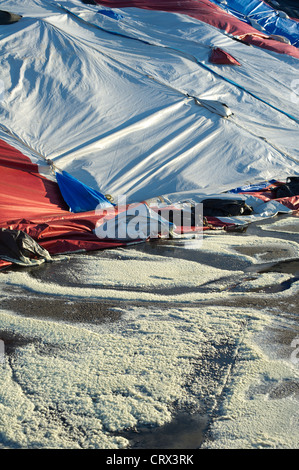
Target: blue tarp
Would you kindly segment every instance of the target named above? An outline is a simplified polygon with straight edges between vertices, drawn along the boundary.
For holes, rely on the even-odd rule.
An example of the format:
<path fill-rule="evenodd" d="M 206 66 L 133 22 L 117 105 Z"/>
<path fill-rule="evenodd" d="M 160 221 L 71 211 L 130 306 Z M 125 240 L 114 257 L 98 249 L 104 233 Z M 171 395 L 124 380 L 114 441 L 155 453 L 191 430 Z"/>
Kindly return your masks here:
<path fill-rule="evenodd" d="M 299 47 L 299 23 L 287 17 L 282 16 L 287 16 L 274 9 L 262 1 L 258 0 L 226 0 L 225 3 L 220 0 L 210 0 L 218 6 L 227 11 L 239 19 L 255 27 L 258 25 L 263 28 L 265 34 L 282 36 L 288 39 L 293 46 Z"/>
<path fill-rule="evenodd" d="M 62 195 L 65 201 L 69 207 L 71 212 L 77 213 L 80 212 L 85 212 L 94 210 L 100 205 L 101 208 L 110 207 L 114 206 L 104 195 L 99 192 L 94 190 L 70 175 L 64 171 L 56 171 L 56 179 L 60 189 Z"/>
<path fill-rule="evenodd" d="M 112 10 L 105 10 L 102 9 L 98 10 L 98 13 L 102 14 L 111 18 L 112 19 L 119 20 L 123 18 L 123 16 L 117 13 Z"/>
<path fill-rule="evenodd" d="M 268 181 L 253 185 L 248 185 L 236 188 L 232 190 L 228 191 L 228 193 L 233 193 L 252 192 L 257 192 L 261 191 L 266 188 L 270 186 L 269 185 L 277 183 L 277 181 L 273 179 Z"/>

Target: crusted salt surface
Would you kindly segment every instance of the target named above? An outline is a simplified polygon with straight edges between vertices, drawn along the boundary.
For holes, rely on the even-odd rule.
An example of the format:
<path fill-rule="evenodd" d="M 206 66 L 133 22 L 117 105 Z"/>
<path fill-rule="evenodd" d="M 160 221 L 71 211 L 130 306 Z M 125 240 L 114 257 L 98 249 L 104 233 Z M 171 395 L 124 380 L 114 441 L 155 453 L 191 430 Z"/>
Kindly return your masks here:
<path fill-rule="evenodd" d="M 182 294 L 177 294 L 165 295 L 156 293 L 137 291 L 133 290 L 114 289 L 103 287 L 96 288 L 63 286 L 34 279 L 26 273 L 19 274 L 14 273 L 14 275 L 8 275 L 6 281 L 6 285 L 16 286 L 28 290 L 33 293 L 84 299 L 105 299 L 131 301 L 149 302 L 170 303 L 177 302 L 189 304 L 203 300 L 208 300 L 221 299 L 246 296 L 246 288 L 240 287 L 233 292 L 229 292 L 224 276 L 220 281 L 212 292 L 199 292 L 190 290 Z M 299 281 L 295 281 L 287 291 L 283 291 L 271 294 L 273 298 L 282 298 L 291 295 L 296 295 L 299 289 Z M 251 297 L 263 297 L 263 292 L 251 292 Z M 259 286 L 257 280 L 255 287 Z M 223 278 L 223 284 L 220 282 Z"/>
<path fill-rule="evenodd" d="M 1 329 L 22 336 L 28 343 L 17 348 L 0 369 L 0 403 L 1 443 L 2 447 L 117 448 L 127 447 L 129 443 L 121 434 L 125 429 L 148 425 L 163 425 L 171 420 L 171 408 L 173 403 L 200 411 L 201 401 L 208 398 L 211 408 L 216 407 L 220 397 L 225 396 L 218 418 L 211 427 L 213 441 L 205 442 L 204 447 L 228 448 L 277 447 L 288 448 L 297 446 L 298 410 L 293 396 L 271 401 L 268 392 L 258 387 L 264 383 L 276 384 L 291 378 L 299 381 L 299 372 L 290 361 L 272 357 L 258 343 L 254 336 L 260 334 L 260 344 L 264 328 L 271 325 L 271 316 L 256 310 L 217 307 L 168 309 L 164 310 L 135 307 L 124 310 L 121 322 L 98 325 L 75 325 L 24 318 L 7 311 L 1 312 Z M 234 352 L 230 364 L 224 366 L 213 375 L 210 371 L 219 360 L 217 350 L 228 343 Z"/>
<path fill-rule="evenodd" d="M 0 365 L 0 422 L 1 432 L 0 447 L 118 448 L 128 447 L 129 443 L 123 434 L 125 430 L 141 426 L 159 426 L 171 421 L 173 404 L 184 409 L 202 411 L 202 401 L 208 403 L 209 410 L 217 409 L 218 420 L 213 423 L 211 430 L 212 441 L 206 441 L 204 447 L 296 447 L 297 405 L 295 395 L 286 396 L 278 400 L 261 391 L 265 384 L 278 384 L 288 380 L 298 381 L 298 366 L 290 361 L 271 355 L 261 344 L 262 333 L 270 326 L 273 319 L 271 312 L 231 307 L 200 306 L 194 303 L 204 300 L 229 300 L 244 296 L 267 299 L 267 294 L 250 290 L 286 280 L 290 276 L 278 273 L 265 273 L 252 280 L 243 279 L 236 292 L 199 292 L 191 290 L 208 280 L 220 282 L 233 271 L 213 268 L 190 261 L 145 254 L 134 249 L 110 251 L 112 258 L 78 255 L 77 286 L 46 282 L 26 271 L 5 273 L 0 277 L 4 296 L 12 296 L 11 287 L 22 287 L 37 294 L 98 300 L 103 299 L 138 300 L 144 302 L 144 307 L 123 308 L 121 321 L 101 324 L 68 324 L 67 320 L 58 322 L 27 318 L 8 311 L 1 310 L 0 332 L 23 340 L 21 344 L 5 355 L 5 363 Z M 269 238 L 237 237 L 226 235 L 207 236 L 201 249 L 210 254 L 232 255 L 256 265 L 259 253 L 271 246 Z M 151 287 L 154 293 L 157 285 L 167 287 L 190 287 L 190 292 L 170 296 L 143 291 L 142 287 Z M 273 254 L 284 247 L 292 257 L 298 247 L 293 241 L 271 240 Z M 298 292 L 299 283 L 294 283 L 285 292 L 271 293 L 271 298 L 288 296 Z M 244 255 L 237 252 L 240 247 L 252 249 L 249 254 Z M 224 346 L 229 353 L 227 361 L 221 362 Z M 173 307 L 175 300 L 186 304 L 185 308 Z M 196 241 L 188 241 L 186 246 L 194 248 Z M 132 290 L 120 290 L 121 286 Z"/>
<path fill-rule="evenodd" d="M 105 298 L 126 300 L 169 302 L 175 300 L 186 302 L 199 299 L 201 295 L 193 292 L 191 288 L 196 288 L 209 281 L 217 281 L 232 273 L 225 269 L 219 269 L 191 261 L 174 259 L 156 255 L 150 255 L 134 250 L 121 250 L 119 251 L 111 251 L 112 255 L 118 255 L 119 259 L 108 259 L 85 255 L 81 255 L 84 262 L 80 264 L 80 254 L 78 258 L 76 277 L 79 281 L 75 287 L 60 285 L 39 280 L 28 273 L 7 273 L 5 277 L 5 283 L 25 288 L 33 292 L 54 295 L 79 297 L 84 298 Z M 172 287 L 186 287 L 187 291 L 183 294 L 162 295 L 164 293 L 156 293 L 154 289 L 150 292 L 142 292 L 133 289 L 137 288 L 154 288 Z M 128 290 L 123 288 L 131 288 Z"/>
<path fill-rule="evenodd" d="M 75 447 L 116 448 L 125 447 L 129 443 L 116 433 L 140 425 L 161 425 L 171 420 L 171 405 L 176 401 L 185 406 L 198 406 L 204 390 L 208 388 L 210 396 L 217 396 L 221 389 L 221 381 L 209 379 L 208 375 L 194 376 L 194 364 L 201 365 L 207 351 L 226 341 L 237 343 L 246 318 L 260 321 L 253 313 L 224 308 L 153 310 L 142 308 L 125 310 L 123 322 L 85 327 L 25 318 L 5 311 L 1 312 L 1 330 L 20 335 L 27 340 L 27 344 L 16 348 L 14 354 L 6 358 L 6 363 L 0 370 L 1 444 L 8 447 L 55 447 L 64 448 Z M 186 392 L 185 385 L 188 377 L 193 376 L 193 392 Z"/>
<path fill-rule="evenodd" d="M 260 225 L 259 227 L 264 230 L 266 231 L 283 232 L 287 233 L 294 234 L 299 232 L 299 218 L 297 217 L 293 217 L 289 216 L 289 217 L 281 219 L 278 220 L 269 224 Z"/>
<path fill-rule="evenodd" d="M 243 291 L 250 291 L 256 289 L 260 289 L 271 286 L 275 286 L 279 285 L 284 282 L 290 280 L 293 276 L 290 274 L 277 273 L 273 272 L 265 273 L 260 274 L 254 279 L 245 280 L 239 285 L 234 290 Z"/>
<path fill-rule="evenodd" d="M 83 279 L 88 279 L 88 283 L 92 285 L 119 287 L 117 286 L 156 287 L 166 287 L 185 286 L 196 287 L 202 284 L 231 274 L 231 272 L 225 269 L 218 269 L 195 262 L 187 260 L 181 259 L 174 262 L 173 258 L 168 258 L 163 256 L 148 254 L 134 250 L 124 251 L 126 250 L 116 251 L 119 259 L 101 259 L 93 257 L 88 257 L 88 263 L 83 265 L 78 274 Z"/>
<path fill-rule="evenodd" d="M 273 260 L 281 257 L 276 254 L 283 249 L 283 258 L 298 256 L 298 243 L 291 240 L 274 239 L 269 237 L 261 237 L 253 235 L 248 235 L 243 237 L 229 236 L 220 232 L 216 235 L 213 234 L 205 236 L 201 249 L 206 252 L 213 253 L 221 253 L 224 255 L 232 254 L 256 264 L 261 262 L 263 254 L 269 250 L 271 251 Z M 246 254 L 242 249 L 246 250 Z"/>
<path fill-rule="evenodd" d="M 95 257 L 91 255 L 77 255 L 76 286 L 70 286 L 42 281 L 26 272 L 17 272 L 7 273 L 4 280 L 6 284 L 25 288 L 33 292 L 58 296 L 68 296 L 78 298 L 89 298 L 165 302 L 194 302 L 215 297 L 240 296 L 246 295 L 247 282 L 243 271 L 233 271 L 226 269 L 226 258 L 233 256 L 237 259 L 245 260 L 251 264 L 278 259 L 292 258 L 298 255 L 298 244 L 290 240 L 277 240 L 266 237 L 249 236 L 239 237 L 222 235 L 207 235 L 199 248 L 203 254 L 222 256 L 224 269 L 215 268 L 208 265 L 193 261 L 144 253 L 135 249 L 111 250 L 111 255 L 118 256 L 119 259 Z M 244 289 L 240 287 L 233 293 L 226 291 L 227 285 L 225 279 L 232 274 L 240 280 L 240 286 L 245 280 Z M 266 281 L 272 283 L 277 282 L 277 274 L 271 273 L 258 276 L 254 284 L 255 288 L 264 286 Z M 294 282 L 287 292 L 277 292 L 272 296 L 281 297 L 297 293 L 299 282 Z M 217 289 L 213 292 L 196 291 L 199 286 L 217 281 Z M 171 287 L 173 291 L 170 296 L 161 292 L 155 292 L 155 288 L 166 288 Z M 197 247 L 198 240 L 194 240 L 194 245 L 189 241 L 182 241 L 182 246 Z M 184 294 L 179 291 L 182 287 L 186 288 Z M 283 281 L 287 278 L 282 275 L 278 277 Z M 261 292 L 252 295 L 262 296 Z"/>
<path fill-rule="evenodd" d="M 244 336 L 243 342 L 238 351 L 238 360 L 235 365 L 234 371 L 227 384 L 227 392 L 221 408 L 221 414 L 218 419 L 213 422 L 211 429 L 211 439 L 203 444 L 204 448 L 230 449 L 275 448 L 285 448 L 298 449 L 298 434 L 299 412 L 298 402 L 299 396 L 299 366 L 291 362 L 291 349 L 288 357 L 280 357 L 267 346 L 267 339 L 264 334 L 254 336 L 248 330 Z M 280 326 L 288 328 L 287 324 Z"/>

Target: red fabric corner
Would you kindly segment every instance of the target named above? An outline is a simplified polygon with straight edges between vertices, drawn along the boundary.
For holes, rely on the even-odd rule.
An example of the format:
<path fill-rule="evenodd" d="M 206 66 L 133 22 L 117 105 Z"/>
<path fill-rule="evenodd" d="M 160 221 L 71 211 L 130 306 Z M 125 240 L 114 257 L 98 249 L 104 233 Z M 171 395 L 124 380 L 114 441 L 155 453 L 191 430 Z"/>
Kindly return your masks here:
<path fill-rule="evenodd" d="M 210 62 L 216 64 L 220 64 L 235 65 L 239 66 L 241 65 L 233 56 L 219 48 L 213 48 L 212 52 L 209 59 Z"/>

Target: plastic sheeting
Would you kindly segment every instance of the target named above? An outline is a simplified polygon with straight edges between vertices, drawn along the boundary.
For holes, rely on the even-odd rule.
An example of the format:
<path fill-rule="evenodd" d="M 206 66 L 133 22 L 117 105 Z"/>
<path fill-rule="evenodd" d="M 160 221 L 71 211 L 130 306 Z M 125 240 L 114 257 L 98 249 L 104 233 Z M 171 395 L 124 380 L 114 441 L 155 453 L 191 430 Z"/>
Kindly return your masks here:
<path fill-rule="evenodd" d="M 184 14 L 192 17 L 204 22 L 238 38 L 247 43 L 268 49 L 299 57 L 299 51 L 286 44 L 281 44 L 272 38 L 269 39 L 269 34 L 266 30 L 262 31 L 259 26 L 260 15 L 256 21 L 253 17 L 253 23 L 243 21 L 247 19 L 245 12 L 250 11 L 252 3 L 254 9 L 270 12 L 271 7 L 266 8 L 263 2 L 256 0 L 250 1 L 249 3 L 245 0 L 233 0 L 226 2 L 214 2 L 207 0 L 202 0 L 199 2 L 195 0 L 184 0 L 184 2 L 177 0 L 95 0 L 96 3 L 114 8 L 135 7 L 153 10 L 159 10 Z M 296 46 L 297 43 L 297 27 L 295 22 L 289 22 L 279 21 L 276 17 L 276 21 L 270 23 L 271 35 L 275 29 L 277 32 L 291 30 L 286 36 L 293 38 Z M 228 2 L 227 12 L 225 7 Z M 235 13 L 234 17 L 231 13 Z"/>
<path fill-rule="evenodd" d="M 181 219 L 182 211 L 189 205 L 189 201 L 172 203 L 170 194 L 167 201 L 162 197 L 158 197 L 158 204 L 151 200 L 141 204 L 121 205 L 101 210 L 98 204 L 96 210 L 75 214 L 65 210 L 65 205 L 61 197 L 59 186 L 54 182 L 48 185 L 48 180 L 37 172 L 37 165 L 33 164 L 21 151 L 0 140 L 1 170 L 9 169 L 11 175 L 2 184 L 0 194 L 0 203 L 2 219 L 0 223 L 0 230 L 6 235 L 0 256 L 0 269 L 14 263 L 26 266 L 39 264 L 45 261 L 52 261 L 51 255 L 111 248 L 154 238 L 195 234 L 201 233 L 205 230 L 217 229 L 236 230 L 240 227 L 245 226 L 257 217 L 269 217 L 279 213 L 291 213 L 299 208 L 299 196 L 276 199 L 275 188 L 283 184 L 275 181 L 237 189 L 239 194 L 232 196 L 252 208 L 254 215 L 242 215 L 234 217 L 222 217 L 222 210 L 217 216 L 217 203 L 214 207 L 215 215 L 206 217 L 205 225 L 201 219 L 203 213 L 197 212 L 198 218 L 192 223 L 189 218 Z M 214 199 L 220 198 L 223 203 L 231 201 L 231 194 L 212 195 Z M 184 225 L 174 225 L 169 216 L 175 213 L 179 214 L 175 218 L 175 223 L 180 219 Z M 138 222 L 138 238 L 134 237 L 130 231 L 130 225 L 135 227 Z M 8 187 L 15 196 L 8 203 L 6 198 Z M 203 202 L 204 208 L 205 195 L 193 203 Z M 60 205 L 52 202 L 59 201 Z M 5 243 L 10 240 L 9 246 Z M 14 215 L 15 219 L 9 219 Z"/>
<path fill-rule="evenodd" d="M 214 3 L 226 11 L 228 11 L 237 18 L 247 23 L 260 29 L 260 31 L 268 34 L 281 36 L 289 41 L 294 47 L 299 47 L 299 23 L 293 20 L 280 10 L 275 10 L 264 1 L 256 0 L 252 0 L 249 2 L 246 0 L 226 0 L 225 2 L 221 2 L 221 0 L 210 0 Z"/>
<path fill-rule="evenodd" d="M 219 48 L 214 48 L 210 56 L 210 62 L 218 64 L 223 64 L 236 65 L 240 66 L 241 64 L 229 54 L 223 51 Z"/>
<path fill-rule="evenodd" d="M 292 84 L 298 75 L 298 61 L 290 56 L 272 53 L 237 42 L 206 24 L 183 15 L 132 8 L 121 10 L 124 20 L 116 21 L 98 14 L 98 6 L 87 6 L 79 2 L 63 2 L 71 13 L 54 6 L 28 0 L 25 5 L 21 2 L 4 2 L 24 15 L 21 21 L 0 32 L 1 56 L 1 76 L 4 83 L 4 98 L 1 104 L 0 121 L 26 144 L 83 183 L 104 194 L 125 195 L 130 203 L 177 191 L 219 192 L 258 180 L 281 179 L 298 172 L 298 124 L 287 117 L 285 112 L 299 119 L 298 107 Z M 241 68 L 208 63 L 213 46 L 219 46 L 238 60 Z M 199 103 L 203 100 L 227 104 L 233 115 L 225 119 Z M 120 33 L 124 31 L 134 39 L 111 34 L 108 30 Z M 155 46 L 140 42 L 140 38 L 152 42 Z M 197 103 L 192 96 L 200 98 Z"/>
<path fill-rule="evenodd" d="M 51 261 L 51 255 L 27 234 L 21 231 L 6 229 L 0 229 L 0 259 L 22 266 L 32 266 L 39 265 L 47 261 Z"/>
<path fill-rule="evenodd" d="M 2 92 L 0 109 L 1 167 L 2 186 L 0 190 L 0 226 L 26 231 L 52 254 L 117 245 L 119 241 L 101 240 L 94 235 L 99 215 L 92 212 L 70 213 L 48 164 L 48 159 L 88 188 L 92 188 L 101 195 L 110 193 L 116 202 L 119 196 L 126 196 L 128 204 L 171 194 L 176 202 L 187 199 L 195 200 L 245 185 L 257 184 L 274 179 L 278 182 L 298 173 L 298 95 L 296 87 L 298 72 L 298 59 L 287 53 L 245 45 L 217 27 L 184 13 L 136 8 L 114 9 L 120 20 L 98 13 L 99 5 L 85 5 L 78 0 L 54 2 L 38 0 L 5 0 L 2 7 L 23 16 L 21 20 L 0 30 Z M 208 62 L 212 51 L 218 47 L 242 64 L 236 67 Z M 218 8 L 217 13 L 224 22 L 233 17 Z"/>
<path fill-rule="evenodd" d="M 84 212 L 77 215 L 70 212 L 67 205 L 62 197 L 58 184 L 42 175 L 41 170 L 48 171 L 47 164 L 41 165 L 32 162 L 22 151 L 22 146 L 16 142 L 14 148 L 12 139 L 3 134 L 2 138 L 9 140 L 9 143 L 0 139 L 0 165 L 1 171 L 0 200 L 0 228 L 8 230 L 7 234 L 17 233 L 20 240 L 27 240 L 31 238 L 40 245 L 40 255 L 45 250 L 52 254 L 75 252 L 85 250 L 109 248 L 124 245 L 125 241 L 113 240 L 100 240 L 95 233 L 96 226 L 104 215 L 101 211 Z M 0 268 L 11 264 L 13 258 L 12 254 L 2 250 L 0 254 Z M 27 265 L 35 263 L 23 257 L 19 258 L 19 264 L 23 263 Z M 34 153 L 30 158 L 38 160 Z M 17 256 L 12 262 L 16 262 Z M 35 244 L 37 255 L 38 250 Z"/>
<path fill-rule="evenodd" d="M 68 205 L 71 212 L 85 212 L 89 211 L 94 210 L 98 207 L 104 208 L 111 207 L 112 203 L 102 194 L 89 187 L 75 178 L 74 179 L 71 175 L 64 171 L 56 171 L 56 178 L 62 195 L 64 200 Z"/>
<path fill-rule="evenodd" d="M 6 136 L 3 132 L 0 141 L 0 166 L 1 170 L 0 199 L 0 224 L 6 224 L 14 220 L 33 217 L 40 215 L 47 216 L 59 213 L 67 213 L 68 207 L 57 188 L 57 183 L 42 175 L 39 171 L 39 166 L 15 146 L 13 140 L 9 139 L 10 143 L 5 141 Z"/>

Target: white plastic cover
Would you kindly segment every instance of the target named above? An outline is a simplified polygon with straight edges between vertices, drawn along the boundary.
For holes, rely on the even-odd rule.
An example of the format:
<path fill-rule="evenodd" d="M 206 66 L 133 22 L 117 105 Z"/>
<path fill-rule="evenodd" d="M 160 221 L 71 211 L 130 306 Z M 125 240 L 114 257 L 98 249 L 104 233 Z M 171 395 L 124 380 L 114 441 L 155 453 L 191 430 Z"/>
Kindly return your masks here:
<path fill-rule="evenodd" d="M 0 109 L 0 123 L 16 135 L 24 144 L 89 186 L 115 197 L 125 195 L 130 203 L 169 193 L 214 194 L 242 185 L 270 179 L 283 179 L 298 172 L 298 132 L 299 128 L 298 59 L 237 42 L 215 28 L 192 18 L 182 15 L 131 8 L 116 10 L 123 17 L 117 21 L 98 13 L 99 6 L 85 5 L 81 1 L 3 0 L 1 8 L 23 15 L 21 21 L 0 29 L 0 78 L 4 83 Z M 238 60 L 241 67 L 208 63 L 212 47 L 220 47 Z M 193 97 L 210 106 L 199 106 Z"/>

